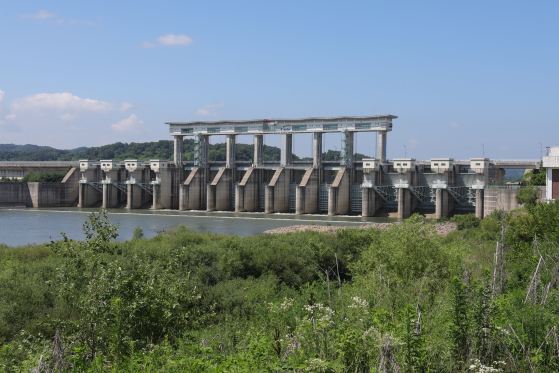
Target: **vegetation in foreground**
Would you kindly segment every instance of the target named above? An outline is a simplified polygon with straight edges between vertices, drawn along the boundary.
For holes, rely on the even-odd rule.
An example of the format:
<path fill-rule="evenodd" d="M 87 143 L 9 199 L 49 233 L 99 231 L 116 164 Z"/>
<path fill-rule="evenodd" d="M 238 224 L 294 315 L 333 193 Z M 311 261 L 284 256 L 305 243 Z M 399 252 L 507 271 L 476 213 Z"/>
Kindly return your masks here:
<path fill-rule="evenodd" d="M 85 241 L 74 241 L 66 238 L 48 245 L 0 248 L 0 368 L 5 371 L 154 372 L 547 372 L 558 370 L 559 266 L 559 202 L 529 205 L 524 212 L 512 214 L 497 212 L 481 222 L 470 216 L 461 219 L 459 230 L 442 238 L 418 215 L 388 230 L 344 230 L 333 236 L 311 232 L 251 237 L 195 233 L 186 227 L 146 240 L 139 228 L 128 242 L 112 242 L 118 232 L 103 212 L 91 215 L 84 226 Z"/>

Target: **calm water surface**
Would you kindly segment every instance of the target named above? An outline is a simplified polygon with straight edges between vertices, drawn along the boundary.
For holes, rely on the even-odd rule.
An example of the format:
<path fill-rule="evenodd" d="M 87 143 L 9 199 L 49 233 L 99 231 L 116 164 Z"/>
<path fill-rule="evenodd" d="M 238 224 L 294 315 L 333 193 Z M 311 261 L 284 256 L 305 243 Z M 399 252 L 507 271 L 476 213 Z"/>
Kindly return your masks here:
<path fill-rule="evenodd" d="M 119 235 L 118 240 L 122 241 L 131 239 L 135 228 L 139 226 L 143 229 L 144 235 L 148 238 L 155 236 L 158 231 L 174 229 L 181 223 L 193 227 L 196 231 L 218 233 L 243 236 L 257 235 L 266 230 L 293 225 L 315 223 L 320 226 L 329 223 L 333 225 L 359 225 L 365 223 L 396 221 L 395 219 L 381 218 L 365 218 L 354 216 L 339 216 L 311 215 L 297 216 L 293 214 L 277 214 L 267 215 L 263 213 L 251 213 L 215 212 L 209 213 L 197 211 L 180 212 L 176 210 L 140 210 L 108 209 L 108 214 L 110 221 L 115 224 L 120 223 Z M 26 208 L 24 209 L 0 209 L 0 242 L 11 246 L 24 245 L 30 243 L 45 243 L 62 238 L 59 233 L 64 232 L 72 239 L 84 239 L 83 224 L 87 219 L 87 214 L 100 209 L 54 208 Z"/>

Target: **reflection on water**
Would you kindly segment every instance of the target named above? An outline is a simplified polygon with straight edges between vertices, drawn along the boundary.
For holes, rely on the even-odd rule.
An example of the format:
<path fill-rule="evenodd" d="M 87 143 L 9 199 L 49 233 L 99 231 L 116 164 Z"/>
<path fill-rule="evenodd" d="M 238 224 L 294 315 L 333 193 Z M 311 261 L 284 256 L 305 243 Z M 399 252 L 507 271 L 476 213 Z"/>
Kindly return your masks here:
<path fill-rule="evenodd" d="M 181 223 L 192 227 L 199 232 L 211 231 L 213 233 L 244 236 L 256 235 L 270 229 L 294 225 L 315 223 L 319 225 L 330 223 L 334 225 L 359 225 L 364 223 L 383 222 L 392 222 L 396 219 L 382 218 L 364 218 L 356 216 L 342 216 L 308 215 L 249 213 L 185 211 L 169 210 L 139 210 L 107 209 L 108 215 L 112 223 L 120 223 L 119 235 L 118 240 L 122 241 L 131 239 L 135 227 L 140 226 L 147 238 L 155 236 L 158 231 L 174 229 Z M 25 209 L 0 209 L 0 242 L 11 246 L 24 245 L 28 243 L 44 243 L 59 239 L 61 232 L 65 232 L 71 239 L 83 239 L 83 224 L 87 219 L 86 214 L 100 209 L 54 208 L 27 208 Z"/>

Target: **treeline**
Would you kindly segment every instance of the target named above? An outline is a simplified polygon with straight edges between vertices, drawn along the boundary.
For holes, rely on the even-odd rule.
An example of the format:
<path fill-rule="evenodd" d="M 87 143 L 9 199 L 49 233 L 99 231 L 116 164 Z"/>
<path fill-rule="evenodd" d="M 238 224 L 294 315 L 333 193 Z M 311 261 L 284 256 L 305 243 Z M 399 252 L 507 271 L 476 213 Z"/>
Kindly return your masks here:
<path fill-rule="evenodd" d="M 119 228 L 112 225 L 104 214 L 92 214 L 84 225 L 85 241 L 64 239 L 45 246 L 0 247 L 0 370 L 8 372 L 32 371 L 131 372 L 141 371 L 240 372 L 550 372 L 559 370 L 559 249 L 559 202 L 531 205 L 524 211 L 509 213 L 497 211 L 482 221 L 470 215 L 455 219 L 461 229 L 442 237 L 418 214 L 389 229 L 345 230 L 329 234 L 312 232 L 244 237 L 195 232 L 184 226 L 146 240 L 138 228 L 129 242 L 113 242 Z"/>
<path fill-rule="evenodd" d="M 68 150 L 63 150 L 46 147 L 38 147 L 34 145 L 17 146 L 10 144 L 0 144 L 0 161 L 76 161 L 82 159 L 98 160 L 105 159 L 115 159 L 119 160 L 132 159 L 141 159 L 145 160 L 156 159 L 173 160 L 174 145 L 172 140 L 161 140 L 157 142 L 133 143 L 123 143 L 119 142 L 99 147 L 83 148 Z M 253 161 L 254 147 L 250 144 L 236 144 L 236 161 Z M 226 153 L 226 146 L 223 142 L 219 144 L 209 144 L 209 161 L 225 161 Z M 280 161 L 280 148 L 264 145 L 263 150 L 263 161 Z M 185 139 L 184 144 L 184 161 L 194 161 L 194 139 Z M 340 160 L 340 151 L 329 150 L 323 154 L 323 159 L 327 161 Z M 292 156 L 294 161 L 305 160 L 312 160 L 312 158 L 301 158 L 294 154 Z M 354 160 L 361 160 L 365 155 L 357 153 Z M 38 148 L 31 150 L 33 146 Z"/>
<path fill-rule="evenodd" d="M 54 182 L 58 183 L 62 181 L 68 172 L 59 172 L 49 171 L 39 172 L 35 173 L 34 171 L 29 171 L 22 179 L 2 177 L 0 180 L 0 182 Z"/>

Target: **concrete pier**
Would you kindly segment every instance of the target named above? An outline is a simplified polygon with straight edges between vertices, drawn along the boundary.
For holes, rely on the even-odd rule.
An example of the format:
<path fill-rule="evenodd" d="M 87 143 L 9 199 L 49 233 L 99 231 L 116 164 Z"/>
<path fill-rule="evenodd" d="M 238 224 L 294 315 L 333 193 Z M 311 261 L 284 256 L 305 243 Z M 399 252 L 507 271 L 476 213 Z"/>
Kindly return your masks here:
<path fill-rule="evenodd" d="M 204 169 L 194 168 L 190 173 L 184 183 L 180 185 L 180 191 L 179 210 L 199 210 L 206 209 L 205 203 L 206 195 L 206 187 Z"/>
<path fill-rule="evenodd" d="M 175 167 L 178 171 L 178 178 L 181 182 L 183 179 L 183 152 L 184 152 L 183 148 L 183 144 L 184 136 L 180 135 L 174 135 L 174 161 Z"/>
<path fill-rule="evenodd" d="M 173 209 L 173 188 L 175 179 L 174 175 L 175 171 L 174 163 L 163 160 L 150 160 L 150 167 L 153 172 L 155 172 L 155 180 L 151 182 L 153 189 L 153 202 L 152 209 Z M 177 194 L 174 195 L 178 197 Z"/>
<path fill-rule="evenodd" d="M 232 210 L 232 203 L 231 199 L 233 174 L 232 169 L 228 168 L 220 168 L 217 174 L 211 184 L 207 186 L 207 212 L 216 211 L 227 211 Z"/>
<path fill-rule="evenodd" d="M 398 219 L 404 219 L 410 216 L 413 211 L 417 208 L 418 202 L 414 195 L 413 195 L 409 187 L 414 187 L 417 183 L 418 177 L 417 173 L 416 160 L 412 158 L 394 158 L 394 170 L 399 173 L 400 177 L 398 183 L 394 185 L 398 193 Z"/>
<path fill-rule="evenodd" d="M 292 164 L 292 151 L 293 153 L 292 146 L 292 139 L 293 135 L 291 134 L 281 134 L 281 138 L 280 159 L 280 167 L 284 167 L 288 166 Z"/>
<path fill-rule="evenodd" d="M 453 210 L 455 205 L 455 201 L 446 189 L 438 188 L 436 190 L 435 213 L 435 218 L 438 219 L 442 217 L 448 217 Z"/>
<path fill-rule="evenodd" d="M 282 167 L 276 170 L 270 182 L 265 189 L 265 213 L 287 212 L 289 209 L 289 197 L 291 177 L 291 171 Z"/>
<path fill-rule="evenodd" d="M 328 216 L 339 215 L 346 215 L 350 213 L 351 199 L 350 170 L 342 167 L 338 172 L 332 186 L 330 186 L 328 196 Z"/>
<path fill-rule="evenodd" d="M 262 165 L 263 161 L 263 135 L 259 134 L 255 134 L 257 135 L 254 135 L 254 153 L 253 164 L 258 167 Z"/>
<path fill-rule="evenodd" d="M 377 213 L 378 209 L 382 207 L 382 199 L 376 192 L 373 188 L 363 187 L 362 192 L 362 217 L 372 217 Z"/>
<path fill-rule="evenodd" d="M 483 219 L 484 215 L 484 190 L 482 189 L 477 189 L 476 192 L 476 197 L 475 214 L 477 218 L 482 219 Z"/>
<path fill-rule="evenodd" d="M 81 177 L 78 186 L 78 193 L 79 197 L 78 207 L 83 208 L 89 207 L 102 200 L 103 198 L 101 182 L 104 178 L 103 172 L 98 161 L 80 160 L 80 169 Z"/>
<path fill-rule="evenodd" d="M 315 167 L 310 169 L 307 169 L 300 184 L 296 189 L 296 215 L 318 213 L 319 193 L 319 171 Z"/>
<path fill-rule="evenodd" d="M 235 212 L 254 212 L 260 210 L 260 197 L 261 171 L 254 168 L 250 168 L 246 172 L 241 181 L 236 187 L 235 198 Z"/>
<path fill-rule="evenodd" d="M 101 181 L 103 190 L 103 197 L 102 208 L 114 208 L 127 201 L 125 182 L 126 182 L 126 170 L 123 163 L 121 161 L 109 160 L 101 160 L 101 170 L 104 172 L 105 178 Z"/>
<path fill-rule="evenodd" d="M 320 132 L 315 132 L 313 135 L 313 168 L 318 169 L 322 168 L 321 167 L 322 155 L 322 142 L 323 134 Z"/>
<path fill-rule="evenodd" d="M 227 135 L 226 140 L 226 168 L 230 169 L 235 167 L 235 153 L 236 135 Z"/>
<path fill-rule="evenodd" d="M 127 202 L 126 209 L 136 209 L 153 200 L 152 193 L 149 192 L 150 174 L 151 171 L 148 162 L 140 160 L 126 160 L 124 161 L 128 176 L 128 180 L 126 181 L 127 193 Z"/>
<path fill-rule="evenodd" d="M 398 218 L 403 219 L 408 218 L 415 209 L 417 205 L 417 202 L 414 197 L 411 193 L 409 189 L 403 188 L 398 188 Z"/>
<path fill-rule="evenodd" d="M 379 159 L 381 163 L 385 163 L 387 158 L 386 157 L 386 143 L 387 135 L 385 131 L 379 131 L 378 134 L 378 151 L 377 158 Z"/>
<path fill-rule="evenodd" d="M 88 184 L 82 183 L 78 184 L 79 192 L 79 201 L 77 207 L 84 208 L 90 207 L 100 201 L 102 201 L 103 197 L 102 192 L 96 189 Z"/>

